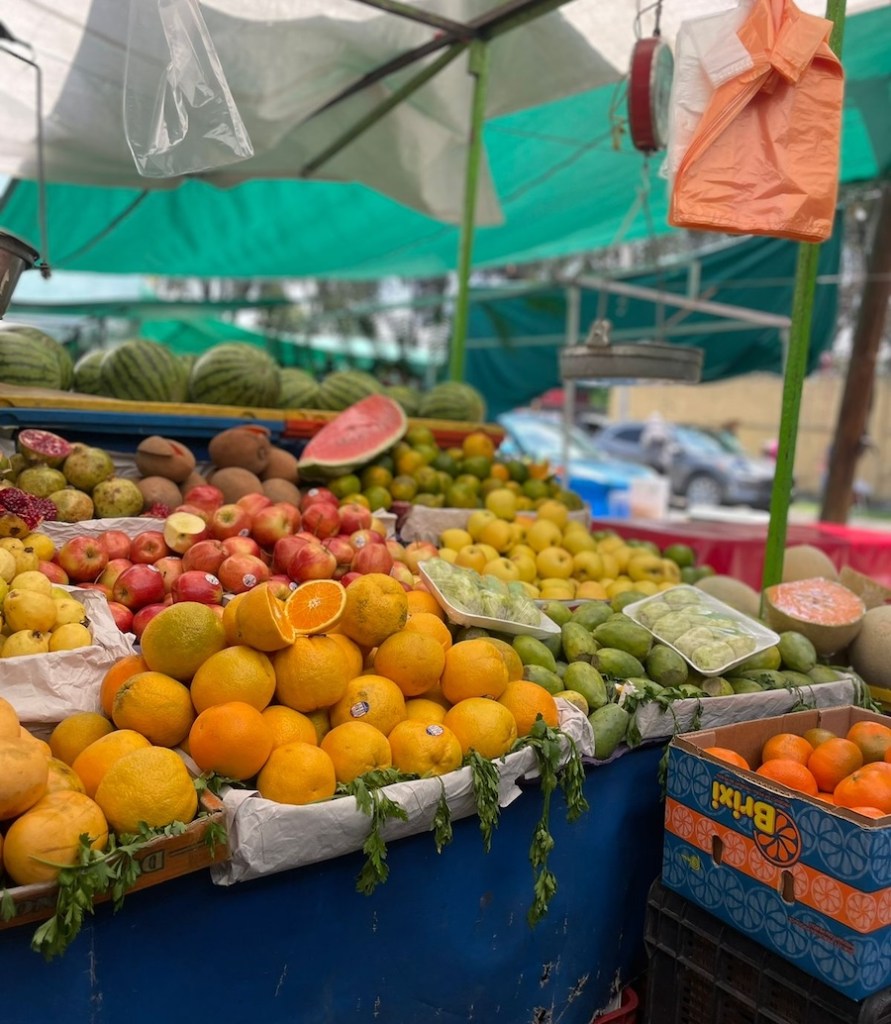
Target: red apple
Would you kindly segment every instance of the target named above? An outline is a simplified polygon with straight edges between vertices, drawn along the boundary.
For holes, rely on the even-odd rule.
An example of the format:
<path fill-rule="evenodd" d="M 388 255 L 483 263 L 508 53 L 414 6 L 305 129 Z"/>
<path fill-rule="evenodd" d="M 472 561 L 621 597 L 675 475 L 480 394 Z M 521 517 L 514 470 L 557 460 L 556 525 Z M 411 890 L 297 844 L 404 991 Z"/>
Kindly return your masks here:
<path fill-rule="evenodd" d="M 350 567 L 351 571 L 363 573 L 376 573 L 389 574 L 394 564 L 394 559 L 384 544 L 368 544 L 355 551 Z"/>
<path fill-rule="evenodd" d="M 205 510 L 209 516 L 224 503 L 224 495 L 220 489 L 210 484 L 193 486 L 184 496 L 184 503 Z"/>
<path fill-rule="evenodd" d="M 181 602 L 196 602 L 209 605 L 220 604 L 222 600 L 223 588 L 219 578 L 215 575 L 197 570 L 185 571 L 175 580 L 171 589 L 171 595 L 174 603 Z"/>
<path fill-rule="evenodd" d="M 272 552 L 272 561 L 271 568 L 274 573 L 287 573 L 290 561 L 296 552 L 307 543 L 317 543 L 315 538 L 297 535 L 290 535 L 281 538 L 275 542 Z"/>
<path fill-rule="evenodd" d="M 256 540 L 249 536 L 245 536 L 237 535 L 237 536 L 225 538 L 221 543 L 227 555 L 244 554 L 249 554 L 259 557 L 261 553 L 260 547 Z"/>
<path fill-rule="evenodd" d="M 339 507 L 338 511 L 341 524 L 341 532 L 351 534 L 363 529 L 370 529 L 372 524 L 372 516 L 370 510 L 357 503 L 349 503 Z"/>
<path fill-rule="evenodd" d="M 388 550 L 395 561 L 404 562 L 405 560 L 405 547 L 399 542 L 393 539 L 389 539 L 385 541 Z"/>
<path fill-rule="evenodd" d="M 320 538 L 333 536 L 341 531 L 341 526 L 338 508 L 326 502 L 320 501 L 308 506 L 302 513 L 302 529 Z"/>
<path fill-rule="evenodd" d="M 375 531 L 368 529 L 364 529 L 355 532 L 350 535 L 350 542 L 356 550 L 368 544 L 385 544 L 383 537 Z"/>
<path fill-rule="evenodd" d="M 182 571 L 197 570 L 217 574 L 219 567 L 227 556 L 227 552 L 220 540 L 209 538 L 198 542 L 188 549 L 182 556 Z"/>
<path fill-rule="evenodd" d="M 284 575 L 278 574 L 270 577 L 268 583 L 269 590 L 277 600 L 285 601 L 299 584 Z"/>
<path fill-rule="evenodd" d="M 147 605 L 136 611 L 132 619 L 131 630 L 139 641 L 145 628 L 150 621 L 157 615 L 162 612 L 168 607 L 167 603 L 158 602 Z"/>
<path fill-rule="evenodd" d="M 277 504 L 271 504 L 264 507 L 254 514 L 250 521 L 250 534 L 261 547 L 271 549 L 279 539 L 294 534 L 291 516 L 288 511 Z"/>
<path fill-rule="evenodd" d="M 169 594 L 171 590 L 174 580 L 180 576 L 184 570 L 184 559 L 176 555 L 168 555 L 161 558 L 153 564 L 163 576 L 164 590 L 165 594 Z"/>
<path fill-rule="evenodd" d="M 149 604 L 160 602 L 164 596 L 164 579 L 161 573 L 155 566 L 142 563 L 135 563 L 117 578 L 112 589 L 112 600 L 120 603 L 134 611 Z"/>
<path fill-rule="evenodd" d="M 250 532 L 251 520 L 251 514 L 244 508 L 234 503 L 228 503 L 221 506 L 213 513 L 209 522 L 210 535 L 215 539 L 220 540 L 235 536 L 248 536 Z"/>
<path fill-rule="evenodd" d="M 38 564 L 38 570 L 44 574 L 52 583 L 56 584 L 67 585 L 70 581 L 67 573 L 59 565 L 54 562 L 44 561 L 40 560 Z"/>
<path fill-rule="evenodd" d="M 292 532 L 296 532 L 301 529 L 302 521 L 302 516 L 299 507 L 291 502 L 284 501 L 274 502 L 274 506 L 282 510 L 288 517 L 291 524 Z"/>
<path fill-rule="evenodd" d="M 63 544 L 56 553 L 56 562 L 67 574 L 70 580 L 77 583 L 96 580 L 108 564 L 108 554 L 105 547 L 98 538 L 82 535 L 70 539 Z"/>
<path fill-rule="evenodd" d="M 132 611 L 124 605 L 115 601 L 109 601 L 108 606 L 116 625 L 121 632 L 131 632 L 132 626 L 134 615 Z"/>
<path fill-rule="evenodd" d="M 402 562 L 395 561 L 388 574 L 399 582 L 408 590 L 414 589 L 414 577 L 410 569 Z"/>
<path fill-rule="evenodd" d="M 347 587 L 356 580 L 362 578 L 363 574 L 358 572 L 350 571 L 343 576 L 340 581 L 345 587 Z"/>
<path fill-rule="evenodd" d="M 111 599 L 112 595 L 111 589 L 107 586 L 103 584 L 94 582 L 89 582 L 85 583 L 78 583 L 78 588 L 96 591 L 102 594 L 108 599 Z"/>
<path fill-rule="evenodd" d="M 439 553 L 437 548 L 431 543 L 424 541 L 414 541 L 406 546 L 404 558 L 405 563 L 413 573 L 417 573 L 419 563 L 428 559 L 438 557 Z"/>
<path fill-rule="evenodd" d="M 303 494 L 300 504 L 300 509 L 302 513 L 313 504 L 320 501 L 329 503 L 335 506 L 339 506 L 339 500 L 328 488 L 320 487 L 312 487 Z"/>
<path fill-rule="evenodd" d="M 247 512 L 250 519 L 261 509 L 273 503 L 272 500 L 264 494 L 260 492 L 253 492 L 242 496 L 237 500 L 236 504 Z"/>
<path fill-rule="evenodd" d="M 303 544 L 293 556 L 288 566 L 288 575 L 294 580 L 301 582 L 310 579 L 329 579 L 333 577 L 337 564 L 335 556 L 320 544 L 319 542 Z"/>
<path fill-rule="evenodd" d="M 163 529 L 164 540 L 171 551 L 183 555 L 191 546 L 209 537 L 209 525 L 202 517 L 191 513 L 181 512 L 173 512 L 166 518 Z"/>
<path fill-rule="evenodd" d="M 346 535 L 339 534 L 332 537 L 326 538 L 321 542 L 323 546 L 333 553 L 339 566 L 350 564 L 355 553 L 355 550 Z"/>
<path fill-rule="evenodd" d="M 133 538 L 130 547 L 130 558 L 133 563 L 151 564 L 170 553 L 162 531 L 146 531 Z"/>
<path fill-rule="evenodd" d="M 171 514 L 184 512 L 198 517 L 209 523 L 212 513 L 208 511 L 202 506 L 189 503 L 184 503 L 177 506 L 173 509 Z"/>
<path fill-rule="evenodd" d="M 226 591 L 235 594 L 244 592 L 269 579 L 270 575 L 269 567 L 258 557 L 251 555 L 231 555 L 224 560 L 219 568 L 218 575 L 221 583 Z"/>
<path fill-rule="evenodd" d="M 97 581 L 113 589 L 114 584 L 119 575 L 133 564 L 129 558 L 122 557 L 110 559 Z"/>
<path fill-rule="evenodd" d="M 122 558 L 130 559 L 130 553 L 131 539 L 128 534 L 123 531 L 117 530 L 108 530 L 100 534 L 100 539 L 106 547 L 110 560 Z"/>

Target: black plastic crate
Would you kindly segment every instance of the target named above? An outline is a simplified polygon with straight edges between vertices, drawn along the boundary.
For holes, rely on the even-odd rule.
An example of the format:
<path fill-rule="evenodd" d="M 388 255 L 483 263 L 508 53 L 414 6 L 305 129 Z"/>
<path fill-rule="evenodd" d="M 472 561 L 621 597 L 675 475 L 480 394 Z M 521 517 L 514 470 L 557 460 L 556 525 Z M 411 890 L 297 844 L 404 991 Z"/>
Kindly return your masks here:
<path fill-rule="evenodd" d="M 891 987 L 861 1002 L 852 1001 L 655 881 L 649 891 L 644 938 L 649 959 L 643 1024 L 891 1024 Z"/>

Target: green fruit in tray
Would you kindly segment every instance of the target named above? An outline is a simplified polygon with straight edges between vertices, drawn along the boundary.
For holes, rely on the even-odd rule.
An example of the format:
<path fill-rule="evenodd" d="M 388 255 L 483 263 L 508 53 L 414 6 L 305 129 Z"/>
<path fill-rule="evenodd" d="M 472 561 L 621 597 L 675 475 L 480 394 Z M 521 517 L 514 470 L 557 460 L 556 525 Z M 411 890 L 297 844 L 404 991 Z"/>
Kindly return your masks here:
<path fill-rule="evenodd" d="M 735 656 L 733 650 L 727 642 L 713 639 L 700 644 L 693 649 L 690 655 L 690 659 L 694 666 L 705 672 L 717 670 L 733 661 Z"/>
<path fill-rule="evenodd" d="M 611 756 L 621 741 L 625 738 L 630 720 L 629 712 L 615 704 L 610 703 L 603 706 L 592 713 L 588 719 L 594 733 L 594 757 L 600 760 L 604 760 Z"/>

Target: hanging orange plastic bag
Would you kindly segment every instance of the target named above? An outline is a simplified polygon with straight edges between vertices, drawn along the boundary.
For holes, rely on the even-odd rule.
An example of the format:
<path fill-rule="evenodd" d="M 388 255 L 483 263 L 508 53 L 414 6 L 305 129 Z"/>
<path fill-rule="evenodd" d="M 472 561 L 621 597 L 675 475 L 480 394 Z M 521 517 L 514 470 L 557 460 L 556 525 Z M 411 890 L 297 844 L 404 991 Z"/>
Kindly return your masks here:
<path fill-rule="evenodd" d="M 739 9 L 685 24 L 678 41 L 678 68 L 673 92 L 672 131 L 666 170 L 673 176 L 669 220 L 674 227 L 776 236 L 817 243 L 831 236 L 837 198 L 844 71 L 828 44 L 832 22 L 800 11 L 790 0 L 744 0 Z"/>

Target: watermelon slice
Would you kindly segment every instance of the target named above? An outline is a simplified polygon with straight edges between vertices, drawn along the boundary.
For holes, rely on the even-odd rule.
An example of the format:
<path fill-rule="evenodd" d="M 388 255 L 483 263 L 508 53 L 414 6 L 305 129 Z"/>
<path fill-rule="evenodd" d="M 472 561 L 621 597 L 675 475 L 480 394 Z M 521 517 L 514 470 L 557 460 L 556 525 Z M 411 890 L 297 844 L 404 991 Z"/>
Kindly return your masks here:
<path fill-rule="evenodd" d="M 371 395 L 357 402 L 333 418 L 309 441 L 302 453 L 298 467 L 302 477 L 327 479 L 351 472 L 387 450 L 400 440 L 407 428 L 407 418 L 399 403 L 384 395 Z"/>

